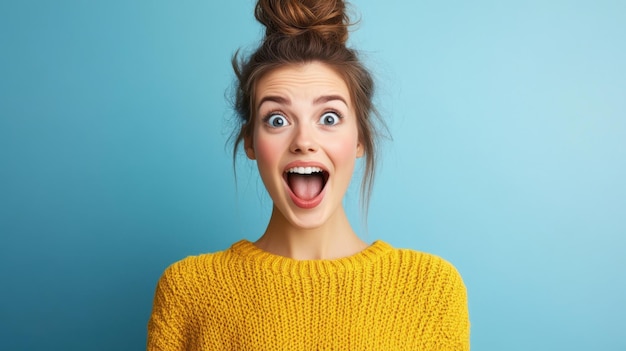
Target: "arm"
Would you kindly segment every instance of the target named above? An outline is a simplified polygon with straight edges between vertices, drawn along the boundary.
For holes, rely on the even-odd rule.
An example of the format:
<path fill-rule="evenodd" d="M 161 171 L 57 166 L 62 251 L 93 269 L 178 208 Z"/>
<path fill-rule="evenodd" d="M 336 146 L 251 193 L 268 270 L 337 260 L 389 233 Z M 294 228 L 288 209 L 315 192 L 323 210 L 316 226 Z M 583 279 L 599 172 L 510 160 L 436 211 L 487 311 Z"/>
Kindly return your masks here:
<path fill-rule="evenodd" d="M 182 350 L 186 349 L 186 341 L 184 337 L 186 314 L 186 306 L 184 297 L 181 291 L 182 283 L 182 277 L 178 272 L 176 263 L 167 269 L 161 277 L 157 285 L 153 303 L 153 307 L 150 319 L 148 323 L 147 348 L 148 351 L 157 351 Z"/>
<path fill-rule="evenodd" d="M 444 266 L 441 271 L 442 281 L 439 309 L 439 317 L 441 320 L 442 345 L 437 350 L 455 350 L 470 351 L 470 327 L 467 295 L 466 288 L 458 271 L 450 264 L 444 261 Z"/>

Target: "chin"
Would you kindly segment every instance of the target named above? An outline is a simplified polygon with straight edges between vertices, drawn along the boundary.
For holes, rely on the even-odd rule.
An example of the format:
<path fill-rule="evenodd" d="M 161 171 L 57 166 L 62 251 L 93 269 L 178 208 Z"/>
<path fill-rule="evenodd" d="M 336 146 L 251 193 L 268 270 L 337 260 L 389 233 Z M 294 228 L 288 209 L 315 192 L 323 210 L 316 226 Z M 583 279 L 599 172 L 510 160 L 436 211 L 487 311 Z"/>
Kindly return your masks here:
<path fill-rule="evenodd" d="M 310 230 L 316 229 L 321 227 L 329 222 L 329 216 L 324 213 L 321 208 L 317 208 L 313 209 L 303 210 L 299 209 L 295 211 L 291 209 L 287 210 L 288 214 L 281 211 L 281 214 L 293 228 L 297 229 Z"/>

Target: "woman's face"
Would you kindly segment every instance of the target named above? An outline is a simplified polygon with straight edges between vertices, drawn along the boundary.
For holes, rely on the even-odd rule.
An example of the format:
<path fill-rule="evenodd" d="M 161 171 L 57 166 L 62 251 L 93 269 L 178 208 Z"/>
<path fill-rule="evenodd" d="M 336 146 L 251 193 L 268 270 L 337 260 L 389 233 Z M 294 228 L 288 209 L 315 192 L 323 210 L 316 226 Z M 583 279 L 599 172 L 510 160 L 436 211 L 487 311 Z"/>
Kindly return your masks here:
<path fill-rule="evenodd" d="M 245 147 L 248 157 L 256 160 L 261 177 L 277 209 L 294 226 L 307 229 L 316 228 L 327 222 L 335 214 L 342 212 L 342 200 L 352 177 L 356 158 L 363 156 L 363 149 L 359 141 L 356 117 L 348 88 L 343 79 L 329 67 L 318 61 L 304 64 L 283 66 L 268 73 L 259 80 L 256 87 L 253 137 L 245 141 Z"/>

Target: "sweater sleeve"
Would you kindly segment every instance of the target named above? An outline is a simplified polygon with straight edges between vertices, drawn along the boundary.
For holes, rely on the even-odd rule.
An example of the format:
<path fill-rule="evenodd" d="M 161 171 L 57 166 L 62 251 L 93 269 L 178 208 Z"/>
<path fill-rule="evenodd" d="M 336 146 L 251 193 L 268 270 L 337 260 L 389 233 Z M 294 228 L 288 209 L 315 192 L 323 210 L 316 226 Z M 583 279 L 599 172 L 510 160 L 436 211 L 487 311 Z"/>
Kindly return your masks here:
<path fill-rule="evenodd" d="M 443 283 L 440 308 L 439 312 L 442 323 L 441 325 L 443 338 L 443 344 L 439 350 L 455 350 L 470 351 L 470 328 L 468 304 L 466 288 L 460 275 L 453 265 L 443 260 L 444 267 L 441 272 L 444 277 Z"/>
<path fill-rule="evenodd" d="M 148 351 L 165 351 L 182 350 L 186 349 L 185 330 L 186 313 L 187 308 L 184 297 L 182 293 L 182 286 L 184 280 L 179 268 L 180 264 L 176 263 L 167 268 L 159 280 L 156 289 L 151 316 L 148 323 L 147 348 Z"/>

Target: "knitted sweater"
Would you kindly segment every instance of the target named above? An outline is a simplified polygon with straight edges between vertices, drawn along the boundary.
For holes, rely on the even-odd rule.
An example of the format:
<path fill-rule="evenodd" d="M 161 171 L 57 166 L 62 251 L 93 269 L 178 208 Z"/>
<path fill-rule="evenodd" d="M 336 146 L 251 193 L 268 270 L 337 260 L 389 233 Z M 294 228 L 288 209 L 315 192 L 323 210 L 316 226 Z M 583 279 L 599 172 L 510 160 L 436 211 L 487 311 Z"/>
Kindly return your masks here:
<path fill-rule="evenodd" d="M 469 324 L 466 291 L 460 276 L 452 265 L 437 256 L 404 249 L 395 249 L 381 241 L 377 241 L 363 251 L 352 256 L 333 260 L 310 260 L 300 261 L 267 253 L 244 239 L 225 251 L 188 257 L 170 266 L 163 274 L 157 285 L 152 314 L 148 324 L 147 350 L 469 350 Z"/>

